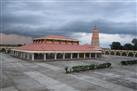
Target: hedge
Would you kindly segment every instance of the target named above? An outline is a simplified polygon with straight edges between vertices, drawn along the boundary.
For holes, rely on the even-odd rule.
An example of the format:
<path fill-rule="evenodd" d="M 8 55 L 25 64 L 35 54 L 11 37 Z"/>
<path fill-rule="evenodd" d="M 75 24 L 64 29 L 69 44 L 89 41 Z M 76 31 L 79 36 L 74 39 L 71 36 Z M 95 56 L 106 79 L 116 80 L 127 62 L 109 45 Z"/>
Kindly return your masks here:
<path fill-rule="evenodd" d="M 137 60 L 130 60 L 126 61 L 121 61 L 121 65 L 130 65 L 137 64 Z"/>
<path fill-rule="evenodd" d="M 102 63 L 104 64 L 97 65 L 96 69 L 97 68 L 98 69 L 107 68 L 111 66 L 111 63 Z"/>
<path fill-rule="evenodd" d="M 67 73 L 77 72 L 90 70 L 100 69 L 107 68 L 111 67 L 111 63 L 104 63 L 102 64 L 97 64 L 99 65 L 94 64 L 86 65 L 81 65 L 70 67 L 65 67 L 66 74 Z"/>

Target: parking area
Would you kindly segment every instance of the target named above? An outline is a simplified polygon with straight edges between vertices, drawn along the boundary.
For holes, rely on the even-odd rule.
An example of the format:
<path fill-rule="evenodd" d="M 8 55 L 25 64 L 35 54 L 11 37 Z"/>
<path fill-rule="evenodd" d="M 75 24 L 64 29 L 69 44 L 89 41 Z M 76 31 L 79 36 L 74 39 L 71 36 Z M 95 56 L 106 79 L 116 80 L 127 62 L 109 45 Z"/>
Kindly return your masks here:
<path fill-rule="evenodd" d="M 128 60 L 137 59 L 137 58 L 130 57 L 110 56 L 105 56 L 105 54 L 102 58 L 89 60 L 79 60 L 67 61 L 37 62 L 27 61 L 20 59 L 12 57 L 6 54 L 0 54 L 0 59 L 1 57 L 0 64 L 1 62 L 0 69 L 0 84 L 1 82 L 0 87 L 1 91 L 136 91 L 137 89 L 137 65 L 133 65 L 123 66 L 120 65 L 120 61 L 124 60 Z M 108 62 L 112 63 L 112 67 L 110 68 L 105 69 L 93 70 L 77 73 L 66 74 L 64 68 L 64 67 L 68 66 L 79 65 L 79 64 L 104 63 L 104 62 Z"/>

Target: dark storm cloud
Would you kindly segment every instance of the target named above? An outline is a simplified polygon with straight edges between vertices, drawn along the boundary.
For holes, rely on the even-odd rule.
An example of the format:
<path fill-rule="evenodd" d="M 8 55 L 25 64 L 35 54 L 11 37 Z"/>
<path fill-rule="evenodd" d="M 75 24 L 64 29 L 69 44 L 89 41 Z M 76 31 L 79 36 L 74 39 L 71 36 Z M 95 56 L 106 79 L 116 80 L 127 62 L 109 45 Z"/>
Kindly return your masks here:
<path fill-rule="evenodd" d="M 0 18 L 2 19 L 1 26 L 1 32 L 11 34 L 16 34 L 32 36 L 41 36 L 51 34 L 60 34 L 67 35 L 76 32 L 92 32 L 90 31 L 92 27 L 92 26 L 97 25 L 102 33 L 115 34 L 130 34 L 135 35 L 137 30 L 136 29 L 136 3 L 131 1 L 126 2 L 126 1 L 117 2 L 113 0 L 110 1 L 106 0 L 95 0 L 97 1 L 87 0 L 83 1 L 79 0 L 72 1 L 60 0 L 61 1 L 53 0 L 24 0 L 3 0 L 2 5 L 3 5 L 2 9 L 2 13 Z"/>
<path fill-rule="evenodd" d="M 108 21 L 102 20 L 95 20 L 97 21 L 87 22 L 80 22 L 82 21 L 73 22 L 70 24 L 66 24 L 66 26 L 65 26 L 61 29 L 59 30 L 65 30 L 71 32 L 69 31 L 74 32 L 87 32 L 87 33 L 91 32 L 93 27 L 96 26 L 97 26 L 101 33 L 114 34 L 130 34 L 135 35 L 137 32 L 136 27 L 137 29 L 136 24 L 135 20 L 134 22 L 122 23 L 116 23 Z"/>

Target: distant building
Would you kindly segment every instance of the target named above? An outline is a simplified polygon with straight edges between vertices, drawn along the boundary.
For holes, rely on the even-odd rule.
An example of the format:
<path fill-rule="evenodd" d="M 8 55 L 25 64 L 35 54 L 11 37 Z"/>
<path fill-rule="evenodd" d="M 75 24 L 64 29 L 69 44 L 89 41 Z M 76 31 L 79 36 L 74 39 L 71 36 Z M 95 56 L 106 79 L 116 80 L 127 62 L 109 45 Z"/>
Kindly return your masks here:
<path fill-rule="evenodd" d="M 80 45 L 78 40 L 64 37 L 65 36 L 50 35 L 46 37 L 37 38 L 33 39 L 33 43 L 26 45 L 20 47 L 15 49 L 12 49 L 11 54 L 12 55 L 23 59 L 35 61 L 33 60 L 41 60 L 45 61 L 50 60 L 63 60 L 80 59 L 89 59 L 101 57 L 102 53 L 102 50 L 99 45 L 99 32 L 95 26 L 93 29 L 93 33 L 91 45 L 86 44 L 84 45 Z"/>

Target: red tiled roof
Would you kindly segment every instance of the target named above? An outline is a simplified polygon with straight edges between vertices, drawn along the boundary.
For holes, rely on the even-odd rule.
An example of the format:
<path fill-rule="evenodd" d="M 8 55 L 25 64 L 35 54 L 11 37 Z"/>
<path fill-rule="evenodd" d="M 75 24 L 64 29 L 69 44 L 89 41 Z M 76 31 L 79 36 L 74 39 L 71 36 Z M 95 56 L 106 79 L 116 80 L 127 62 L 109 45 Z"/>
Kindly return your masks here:
<path fill-rule="evenodd" d="M 64 37 L 66 36 L 56 35 L 49 35 L 49 36 L 37 38 L 34 38 L 34 40 L 37 39 L 55 39 L 68 40 L 72 40 L 75 41 L 73 40 L 77 41 L 78 41 L 78 40 L 70 38 Z"/>
<path fill-rule="evenodd" d="M 46 37 L 49 38 L 55 38 L 64 39 L 66 37 L 64 36 L 54 35 L 50 35 Z"/>
<path fill-rule="evenodd" d="M 23 46 L 16 49 L 22 50 L 33 51 L 89 51 L 96 50 L 98 49 L 90 46 L 92 45 L 73 45 L 69 44 L 71 45 L 61 44 L 30 44 Z"/>

